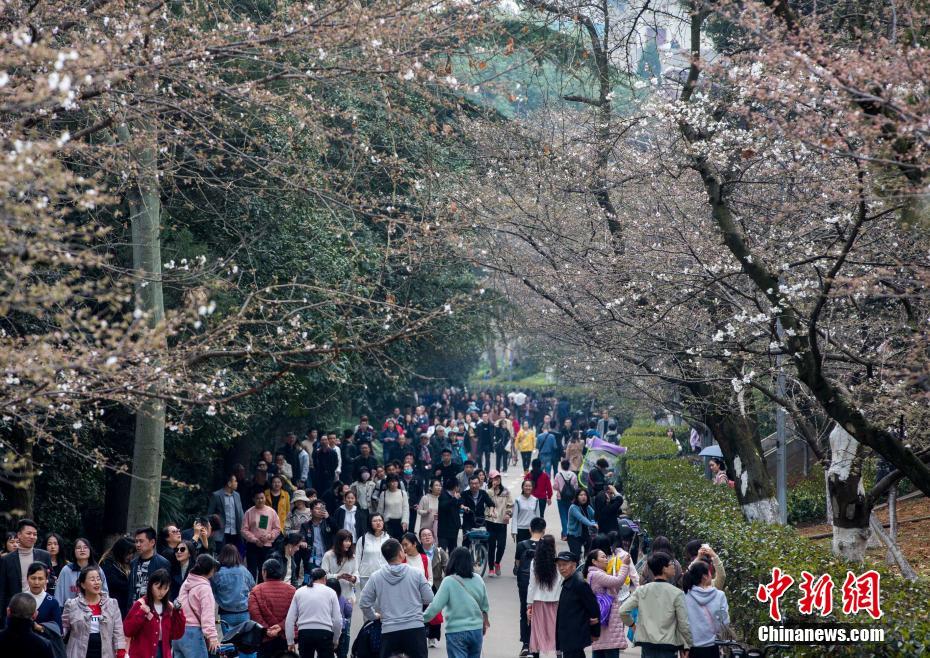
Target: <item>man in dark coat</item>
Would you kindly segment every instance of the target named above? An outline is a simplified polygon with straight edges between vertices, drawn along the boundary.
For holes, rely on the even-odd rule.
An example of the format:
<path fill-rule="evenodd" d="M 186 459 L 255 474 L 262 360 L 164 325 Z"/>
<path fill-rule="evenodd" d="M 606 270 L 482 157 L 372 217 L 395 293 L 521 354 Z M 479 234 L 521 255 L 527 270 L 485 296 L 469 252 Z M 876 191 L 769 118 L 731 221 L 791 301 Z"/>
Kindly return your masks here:
<path fill-rule="evenodd" d="M 480 489 L 480 481 L 477 475 L 473 474 L 469 479 L 468 488 L 460 497 L 460 502 L 463 508 L 463 518 L 462 526 L 463 536 L 478 525 L 478 521 L 486 518 L 487 508 L 495 506 L 487 491 Z M 470 542 L 465 540 L 462 545 L 470 546 Z"/>
<path fill-rule="evenodd" d="M 17 524 L 17 530 L 18 550 L 4 556 L 0 562 L 0 611 L 4 611 L 0 615 L 0 629 L 4 625 L 6 617 L 5 612 L 13 595 L 23 592 L 26 588 L 26 569 L 34 562 L 42 562 L 51 570 L 51 562 L 50 555 L 45 551 L 34 547 L 38 538 L 38 531 L 36 523 L 29 519 L 21 519 Z"/>
<path fill-rule="evenodd" d="M 461 527 L 460 508 L 461 506 L 457 480 L 453 477 L 444 481 L 444 490 L 440 495 L 438 503 L 438 519 L 437 528 L 438 540 L 440 547 L 449 552 L 456 548 L 458 539 L 458 534 Z"/>
<path fill-rule="evenodd" d="M 484 470 L 489 471 L 491 467 L 491 456 L 494 446 L 494 426 L 489 417 L 489 413 L 485 412 L 481 414 L 481 418 L 476 424 L 474 430 L 477 441 L 478 454 L 474 455 L 474 458 L 480 467 L 482 460 Z"/>
<path fill-rule="evenodd" d="M 584 658 L 584 649 L 592 644 L 592 637 L 600 637 L 600 610 L 598 602 L 590 586 L 583 578 L 578 569 L 578 556 L 566 551 L 558 554 L 556 559 L 559 572 L 563 578 L 556 621 L 556 649 L 562 652 L 562 658 Z"/>
<path fill-rule="evenodd" d="M 36 602 L 31 594 L 19 592 L 12 596 L 9 602 L 9 623 L 7 628 L 0 632 L 0 647 L 3 651 L 3 656 L 38 658 L 54 658 L 53 650 L 49 642 L 33 632 L 34 619 L 36 612 Z M 5 607 L 2 617 L 6 618 L 7 612 Z"/>

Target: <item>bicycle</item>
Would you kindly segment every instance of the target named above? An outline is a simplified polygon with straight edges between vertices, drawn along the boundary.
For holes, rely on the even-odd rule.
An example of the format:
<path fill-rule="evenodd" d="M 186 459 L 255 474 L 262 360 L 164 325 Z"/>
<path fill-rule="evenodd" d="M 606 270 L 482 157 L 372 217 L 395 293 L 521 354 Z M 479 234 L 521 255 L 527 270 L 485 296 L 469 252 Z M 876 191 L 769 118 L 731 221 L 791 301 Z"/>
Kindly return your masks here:
<path fill-rule="evenodd" d="M 480 517 L 475 519 L 475 527 L 465 533 L 465 537 L 469 540 L 469 549 L 473 559 L 475 572 L 484 577 L 488 568 L 488 551 L 487 544 L 490 534 L 485 527 L 485 519 Z"/>
<path fill-rule="evenodd" d="M 722 655 L 728 655 L 733 658 L 765 658 L 770 652 L 774 653 L 784 649 L 790 649 L 791 645 L 781 644 L 769 644 L 765 645 L 761 648 L 755 647 L 732 640 L 716 640 L 715 644 L 727 652 Z"/>

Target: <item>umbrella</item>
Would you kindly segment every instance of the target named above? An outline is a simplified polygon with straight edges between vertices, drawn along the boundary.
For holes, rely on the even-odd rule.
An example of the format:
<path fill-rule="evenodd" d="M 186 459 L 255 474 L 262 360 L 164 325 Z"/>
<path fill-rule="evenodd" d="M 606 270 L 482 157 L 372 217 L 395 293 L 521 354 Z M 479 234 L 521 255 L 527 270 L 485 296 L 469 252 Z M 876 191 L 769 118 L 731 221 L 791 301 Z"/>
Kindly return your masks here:
<path fill-rule="evenodd" d="M 701 450 L 699 454 L 700 456 L 711 457 L 716 457 L 721 458 L 723 457 L 721 449 L 719 445 L 715 444 Z"/>

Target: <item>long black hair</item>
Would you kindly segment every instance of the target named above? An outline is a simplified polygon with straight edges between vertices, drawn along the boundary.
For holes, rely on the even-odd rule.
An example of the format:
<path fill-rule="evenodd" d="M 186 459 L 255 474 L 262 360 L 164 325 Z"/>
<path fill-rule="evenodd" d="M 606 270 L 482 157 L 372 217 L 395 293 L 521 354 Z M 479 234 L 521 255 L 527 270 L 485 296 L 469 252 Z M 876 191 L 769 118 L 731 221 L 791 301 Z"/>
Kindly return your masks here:
<path fill-rule="evenodd" d="M 450 554 L 448 563 L 446 567 L 445 574 L 447 576 L 457 575 L 461 578 L 471 578 L 474 574 L 474 562 L 470 550 L 464 547 L 456 547 Z"/>
<path fill-rule="evenodd" d="M 77 566 L 76 550 L 79 542 L 83 542 L 89 549 L 88 560 L 88 566 L 97 565 L 98 561 L 97 554 L 89 540 L 83 537 L 75 539 L 72 549 L 73 565 Z"/>
<path fill-rule="evenodd" d="M 545 535 L 540 539 L 535 552 L 533 560 L 533 572 L 538 582 L 548 589 L 554 588 L 557 576 L 555 539 L 552 535 Z"/>
<path fill-rule="evenodd" d="M 154 610 L 155 598 L 153 592 L 154 585 L 160 585 L 168 589 L 162 601 L 165 611 L 170 610 L 171 604 L 171 594 L 170 589 L 172 582 L 168 570 L 163 568 L 156 570 L 150 574 L 144 598 L 149 608 Z"/>
<path fill-rule="evenodd" d="M 542 464 L 541 459 L 537 458 L 532 460 L 529 475 L 530 479 L 535 487 L 538 479 L 542 473 Z"/>
<path fill-rule="evenodd" d="M 710 573 L 710 571 L 707 564 L 701 560 L 694 561 L 683 576 L 681 581 L 683 591 L 686 593 L 691 589 L 700 585 L 704 577 Z"/>

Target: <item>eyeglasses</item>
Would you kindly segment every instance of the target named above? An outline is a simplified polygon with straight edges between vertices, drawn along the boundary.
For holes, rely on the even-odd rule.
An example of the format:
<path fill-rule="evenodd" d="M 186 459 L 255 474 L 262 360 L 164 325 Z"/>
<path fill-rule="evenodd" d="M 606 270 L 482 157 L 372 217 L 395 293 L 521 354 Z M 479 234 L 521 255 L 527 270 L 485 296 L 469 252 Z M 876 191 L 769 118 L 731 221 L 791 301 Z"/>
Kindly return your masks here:
<path fill-rule="evenodd" d="M 175 549 L 175 553 L 178 554 L 184 553 L 188 551 L 187 550 L 185 547 L 180 547 Z"/>

